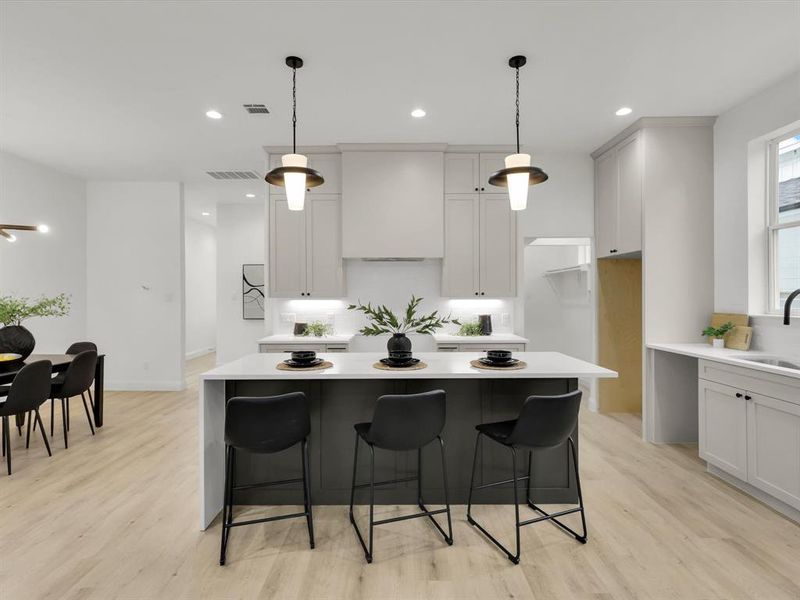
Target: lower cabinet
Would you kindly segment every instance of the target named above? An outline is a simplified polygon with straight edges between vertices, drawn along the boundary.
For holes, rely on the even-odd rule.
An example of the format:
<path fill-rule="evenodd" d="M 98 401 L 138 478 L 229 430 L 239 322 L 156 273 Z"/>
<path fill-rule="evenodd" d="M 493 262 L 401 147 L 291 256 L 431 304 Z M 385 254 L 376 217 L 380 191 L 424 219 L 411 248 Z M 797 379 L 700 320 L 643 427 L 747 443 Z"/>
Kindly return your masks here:
<path fill-rule="evenodd" d="M 699 456 L 710 464 L 768 494 L 800 511 L 800 380 L 750 369 L 701 360 L 698 395 L 699 429 Z"/>

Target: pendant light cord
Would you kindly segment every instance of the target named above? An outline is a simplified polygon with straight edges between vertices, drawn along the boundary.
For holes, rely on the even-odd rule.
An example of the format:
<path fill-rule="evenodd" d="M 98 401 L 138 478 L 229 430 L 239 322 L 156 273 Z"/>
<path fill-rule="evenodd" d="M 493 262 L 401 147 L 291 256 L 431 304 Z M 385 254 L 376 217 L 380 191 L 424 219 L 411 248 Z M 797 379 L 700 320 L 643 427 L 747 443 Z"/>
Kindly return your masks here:
<path fill-rule="evenodd" d="M 519 116 L 519 105 L 520 107 L 519 98 L 519 67 L 516 67 L 516 131 L 516 144 L 517 154 L 521 153 L 520 152 L 519 123 L 520 123 Z"/>
<path fill-rule="evenodd" d="M 293 134 L 293 154 L 296 154 L 296 124 L 297 120 L 296 115 L 296 68 L 293 68 L 292 82 L 293 110 L 292 120 Z"/>

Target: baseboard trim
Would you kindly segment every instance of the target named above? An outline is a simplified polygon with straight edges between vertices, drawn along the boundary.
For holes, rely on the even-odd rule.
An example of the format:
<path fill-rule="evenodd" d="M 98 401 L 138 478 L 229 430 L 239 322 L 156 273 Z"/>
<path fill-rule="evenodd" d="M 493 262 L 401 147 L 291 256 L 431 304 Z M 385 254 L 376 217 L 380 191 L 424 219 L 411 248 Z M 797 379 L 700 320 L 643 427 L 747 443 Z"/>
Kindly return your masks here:
<path fill-rule="evenodd" d="M 185 382 L 181 381 L 152 382 L 140 381 L 106 381 L 104 385 L 104 390 L 109 391 L 180 391 L 186 389 Z"/>
<path fill-rule="evenodd" d="M 215 348 L 203 348 L 205 349 L 200 349 L 185 353 L 185 360 L 189 360 L 215 352 Z"/>
<path fill-rule="evenodd" d="M 713 465 L 707 463 L 707 472 L 744 492 L 765 504 L 786 517 L 800 524 L 800 511 L 791 506 L 744 481 L 721 470 Z"/>

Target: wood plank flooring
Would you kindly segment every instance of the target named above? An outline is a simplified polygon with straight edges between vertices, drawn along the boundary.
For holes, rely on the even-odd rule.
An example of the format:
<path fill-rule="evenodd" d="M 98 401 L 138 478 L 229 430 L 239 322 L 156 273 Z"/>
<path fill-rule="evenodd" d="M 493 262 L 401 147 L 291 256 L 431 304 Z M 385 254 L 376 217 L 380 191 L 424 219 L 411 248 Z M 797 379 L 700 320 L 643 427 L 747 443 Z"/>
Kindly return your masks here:
<path fill-rule="evenodd" d="M 589 544 L 582 546 L 547 523 L 524 528 L 522 562 L 515 567 L 466 522 L 464 506 L 454 507 L 454 546 L 447 547 L 429 523 L 419 519 L 376 528 L 374 564 L 366 565 L 343 506 L 315 506 L 316 550 L 308 550 L 305 522 L 299 519 L 241 528 L 232 532 L 226 567 L 218 567 L 219 525 L 201 533 L 197 527 L 197 374 L 211 365 L 212 355 L 190 361 L 188 390 L 174 393 L 107 393 L 106 425 L 92 438 L 79 403 L 73 405 L 69 450 L 57 432 L 52 444 L 55 454 L 49 459 L 38 436 L 26 451 L 23 438 L 13 435 L 13 476 L 0 473 L 0 600 L 55 599 L 346 599 L 544 598 L 609 599 L 800 599 L 800 527 L 705 472 L 694 446 L 655 446 L 641 442 L 639 418 L 582 413 L 581 461 L 589 531 Z M 478 506 L 474 514 L 508 543 L 513 542 L 513 509 L 509 506 Z M 276 513 L 288 507 L 254 508 L 244 509 L 251 514 Z M 400 514 L 411 507 L 380 507 L 378 515 Z"/>

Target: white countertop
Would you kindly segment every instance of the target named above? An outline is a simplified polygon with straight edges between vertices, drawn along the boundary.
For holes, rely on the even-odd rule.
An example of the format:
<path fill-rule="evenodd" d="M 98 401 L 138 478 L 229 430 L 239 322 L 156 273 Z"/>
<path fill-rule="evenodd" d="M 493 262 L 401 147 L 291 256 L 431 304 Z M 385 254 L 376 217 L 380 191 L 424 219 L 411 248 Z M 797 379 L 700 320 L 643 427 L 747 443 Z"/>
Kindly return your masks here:
<path fill-rule="evenodd" d="M 745 358 L 762 357 L 779 357 L 775 354 L 763 351 L 746 351 L 723 348 L 715 348 L 706 343 L 652 343 L 645 346 L 650 349 L 664 351 L 733 365 L 800 379 L 800 370 L 786 368 L 745 360 Z M 800 359 L 780 356 L 779 358 L 784 358 L 800 363 Z"/>
<path fill-rule="evenodd" d="M 418 353 L 413 355 L 429 365 L 425 369 L 410 371 L 388 371 L 375 369 L 372 365 L 386 355 L 383 353 L 321 353 L 317 355 L 333 362 L 333 367 L 325 370 L 311 371 L 286 371 L 277 369 L 277 364 L 286 359 L 285 353 L 263 353 L 247 355 L 235 361 L 217 367 L 201 375 L 202 380 L 221 380 L 330 379 L 465 379 L 586 378 L 616 378 L 618 373 L 578 359 L 556 352 L 518 352 L 513 355 L 528 364 L 525 369 L 504 371 L 476 369 L 469 364 L 471 360 L 485 355 L 478 352 L 440 352 Z"/>
<path fill-rule="evenodd" d="M 526 344 L 530 341 L 528 339 L 514 334 L 506 333 L 493 333 L 488 336 L 464 336 L 451 334 L 435 333 L 432 336 L 436 343 L 450 343 L 461 344 L 474 343 L 478 344 L 497 343 L 505 343 Z"/>
<path fill-rule="evenodd" d="M 321 336 L 296 336 L 292 334 L 278 334 L 264 337 L 258 340 L 258 344 L 317 344 L 340 343 L 350 343 L 354 336 L 353 334 L 341 334 Z"/>

